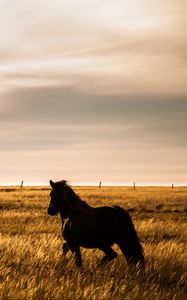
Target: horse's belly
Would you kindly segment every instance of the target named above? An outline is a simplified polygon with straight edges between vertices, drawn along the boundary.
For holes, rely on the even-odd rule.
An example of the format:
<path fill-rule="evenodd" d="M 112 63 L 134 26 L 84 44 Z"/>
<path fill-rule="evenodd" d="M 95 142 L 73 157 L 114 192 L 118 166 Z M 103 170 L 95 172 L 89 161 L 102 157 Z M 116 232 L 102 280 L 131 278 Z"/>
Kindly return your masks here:
<path fill-rule="evenodd" d="M 113 245 L 113 243 L 109 242 L 105 243 L 107 242 L 104 243 L 100 241 L 101 242 L 96 243 L 98 242 L 93 243 L 95 242 L 91 242 L 85 243 L 86 242 L 80 243 L 80 247 L 91 249 L 96 248 L 100 249 L 98 248 L 103 248 L 105 246 L 109 246 L 109 247 Z"/>
<path fill-rule="evenodd" d="M 90 249 L 94 248 L 98 248 L 98 244 L 96 243 L 88 243 L 82 242 L 84 243 L 80 243 L 80 247 L 86 248 L 90 248 Z"/>
<path fill-rule="evenodd" d="M 88 248 L 99 248 L 105 245 L 105 246 L 109 246 L 113 245 L 115 241 L 114 240 L 112 237 L 113 236 L 108 237 L 105 235 L 106 236 L 100 235 L 96 235 L 98 236 L 92 235 L 90 234 L 89 236 L 85 236 L 85 235 L 79 237 L 79 244 L 81 247 Z"/>

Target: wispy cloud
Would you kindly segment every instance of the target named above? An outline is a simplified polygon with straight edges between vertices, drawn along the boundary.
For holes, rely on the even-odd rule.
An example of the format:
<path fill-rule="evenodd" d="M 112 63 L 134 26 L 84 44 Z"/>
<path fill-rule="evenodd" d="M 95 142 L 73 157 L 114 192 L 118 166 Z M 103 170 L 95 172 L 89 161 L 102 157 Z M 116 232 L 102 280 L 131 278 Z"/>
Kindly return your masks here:
<path fill-rule="evenodd" d="M 120 0 L 103 2 L 95 0 L 73 0 L 20 1 L 7 0 L 0 2 L 0 78 L 1 82 L 0 93 L 0 131 L 1 169 L 6 179 L 0 179 L 2 181 L 14 180 L 22 174 L 28 180 L 46 181 L 51 176 L 64 176 L 75 181 L 95 181 L 99 176 L 108 181 L 122 181 L 135 179 L 145 181 L 162 181 L 173 180 L 184 181 L 187 163 L 185 154 L 186 150 L 187 68 L 187 42 L 185 30 L 187 23 L 187 6 L 186 1 L 137 0 L 127 1 Z"/>

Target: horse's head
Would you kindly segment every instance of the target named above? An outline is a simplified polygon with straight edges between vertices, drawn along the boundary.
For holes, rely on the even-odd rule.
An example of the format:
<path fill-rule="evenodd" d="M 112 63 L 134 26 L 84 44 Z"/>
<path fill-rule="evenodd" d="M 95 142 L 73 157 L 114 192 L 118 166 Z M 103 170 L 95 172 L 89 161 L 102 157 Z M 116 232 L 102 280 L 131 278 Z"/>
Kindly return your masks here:
<path fill-rule="evenodd" d="M 59 212 L 61 212 L 61 216 L 62 214 L 64 218 L 67 217 L 68 209 L 67 203 L 65 197 L 65 193 L 67 186 L 66 182 L 65 180 L 57 182 L 52 182 L 54 181 L 50 180 L 50 184 L 52 189 L 50 193 L 51 200 L 48 208 L 48 214 L 52 216 L 56 215 Z"/>

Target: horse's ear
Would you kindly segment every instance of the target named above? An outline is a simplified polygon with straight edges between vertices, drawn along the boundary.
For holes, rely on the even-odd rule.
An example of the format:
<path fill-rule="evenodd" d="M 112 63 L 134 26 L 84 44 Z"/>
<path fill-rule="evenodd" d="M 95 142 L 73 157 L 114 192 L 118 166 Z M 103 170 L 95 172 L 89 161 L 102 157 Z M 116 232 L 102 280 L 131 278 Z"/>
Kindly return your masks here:
<path fill-rule="evenodd" d="M 62 180 L 61 182 L 63 186 L 66 186 L 67 185 L 67 181 L 66 180 Z"/>
<path fill-rule="evenodd" d="M 55 187 L 55 183 L 51 180 L 50 179 L 50 184 L 53 189 Z"/>

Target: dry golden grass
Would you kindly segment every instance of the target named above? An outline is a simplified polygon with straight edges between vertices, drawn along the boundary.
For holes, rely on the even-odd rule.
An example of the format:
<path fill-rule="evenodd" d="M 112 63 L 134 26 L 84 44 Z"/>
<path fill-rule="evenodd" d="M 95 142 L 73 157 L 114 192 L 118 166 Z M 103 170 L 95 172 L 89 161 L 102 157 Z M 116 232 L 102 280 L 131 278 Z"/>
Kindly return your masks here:
<path fill-rule="evenodd" d="M 81 197 L 93 206 L 108 205 L 120 205 L 130 211 L 145 251 L 146 261 L 146 274 L 143 276 L 139 274 L 129 274 L 125 260 L 117 246 L 114 246 L 119 254 L 118 258 L 102 269 L 95 267 L 102 254 L 99 250 L 82 249 L 84 268 L 83 274 L 79 272 L 75 267 L 72 255 L 68 254 L 67 258 L 62 261 L 61 252 L 62 239 L 61 234 L 61 226 L 59 217 L 49 217 L 46 211 L 49 200 L 49 188 L 25 188 L 21 190 L 17 188 L 6 188 L 0 187 L 0 277 L 0 299 L 7 299 L 110 299 L 118 300 L 127 299 L 151 299 L 162 300 L 169 299 L 181 300 L 186 299 L 185 272 L 187 260 L 185 250 L 186 234 L 187 188 L 146 188 L 140 187 L 135 190 L 127 187 L 104 187 L 100 189 L 93 187 L 75 187 L 76 191 Z"/>

